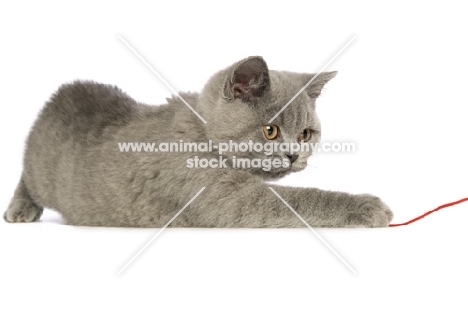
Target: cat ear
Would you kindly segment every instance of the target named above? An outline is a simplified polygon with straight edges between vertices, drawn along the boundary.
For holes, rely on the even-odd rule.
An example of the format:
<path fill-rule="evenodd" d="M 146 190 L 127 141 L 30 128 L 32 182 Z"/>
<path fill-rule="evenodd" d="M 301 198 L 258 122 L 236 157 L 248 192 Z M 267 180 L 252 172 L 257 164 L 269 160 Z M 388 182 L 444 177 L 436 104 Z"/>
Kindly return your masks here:
<path fill-rule="evenodd" d="M 262 97 L 270 87 L 269 71 L 266 63 L 261 56 L 253 56 L 243 60 L 234 65 L 231 73 L 224 87 L 224 98 L 230 100 L 238 98 L 245 102 L 251 102 Z"/>
<path fill-rule="evenodd" d="M 338 71 L 335 71 L 331 72 L 323 72 L 318 75 L 310 84 L 306 89 L 306 93 L 312 98 L 316 98 L 320 95 L 324 85 L 337 75 Z M 306 78 L 307 79 L 306 84 L 316 75 L 314 74 L 308 74 Z"/>

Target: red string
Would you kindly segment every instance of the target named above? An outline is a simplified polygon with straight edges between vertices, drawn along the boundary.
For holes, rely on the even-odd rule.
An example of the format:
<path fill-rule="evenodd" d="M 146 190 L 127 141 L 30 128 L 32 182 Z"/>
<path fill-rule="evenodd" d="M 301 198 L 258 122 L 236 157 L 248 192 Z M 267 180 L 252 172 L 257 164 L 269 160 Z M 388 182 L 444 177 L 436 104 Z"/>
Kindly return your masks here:
<path fill-rule="evenodd" d="M 394 227 L 407 225 L 419 220 L 434 212 L 441 210 L 441 209 L 456 205 L 466 201 L 468 201 L 468 198 L 465 198 L 454 202 L 448 203 L 440 206 L 435 209 L 428 212 L 407 222 L 398 224 L 390 224 L 389 227 Z"/>

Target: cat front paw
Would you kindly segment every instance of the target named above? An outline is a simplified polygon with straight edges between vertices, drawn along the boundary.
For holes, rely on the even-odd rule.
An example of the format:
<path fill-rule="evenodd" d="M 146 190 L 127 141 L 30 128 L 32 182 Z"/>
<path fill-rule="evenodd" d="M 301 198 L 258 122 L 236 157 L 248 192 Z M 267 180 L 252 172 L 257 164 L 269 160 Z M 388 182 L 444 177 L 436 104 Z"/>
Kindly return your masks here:
<path fill-rule="evenodd" d="M 345 216 L 345 227 L 387 227 L 393 218 L 393 213 L 387 205 L 379 198 L 375 196 L 367 194 L 362 194 L 360 195 L 355 195 L 352 200 L 350 205 L 348 206 L 347 213 Z"/>

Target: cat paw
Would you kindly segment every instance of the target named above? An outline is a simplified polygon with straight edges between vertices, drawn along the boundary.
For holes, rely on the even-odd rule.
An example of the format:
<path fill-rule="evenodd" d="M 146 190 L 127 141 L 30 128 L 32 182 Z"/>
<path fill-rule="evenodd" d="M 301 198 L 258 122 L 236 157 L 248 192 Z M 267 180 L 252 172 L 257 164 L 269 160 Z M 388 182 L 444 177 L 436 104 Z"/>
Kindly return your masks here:
<path fill-rule="evenodd" d="M 393 213 L 387 205 L 379 198 L 375 196 L 367 194 L 363 194 L 359 195 L 355 195 L 352 200 L 352 203 L 349 205 L 345 219 L 345 227 L 387 227 L 393 218 Z"/>
<path fill-rule="evenodd" d="M 20 199 L 14 198 L 10 204 L 7 210 L 4 212 L 3 217 L 6 222 L 12 223 L 29 222 L 33 222 L 38 220 L 41 216 L 43 212 L 43 208 L 35 205 L 32 201 L 25 199 Z"/>

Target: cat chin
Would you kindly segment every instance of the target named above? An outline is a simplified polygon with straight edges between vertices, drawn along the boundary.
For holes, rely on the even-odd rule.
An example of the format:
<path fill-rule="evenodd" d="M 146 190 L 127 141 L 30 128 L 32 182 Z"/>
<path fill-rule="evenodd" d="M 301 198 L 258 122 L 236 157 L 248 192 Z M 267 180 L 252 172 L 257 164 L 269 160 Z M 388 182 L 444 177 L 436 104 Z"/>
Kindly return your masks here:
<path fill-rule="evenodd" d="M 292 171 L 292 173 L 301 171 L 305 170 L 306 166 L 302 167 L 295 167 L 293 166 L 290 171 L 291 173 Z"/>
<path fill-rule="evenodd" d="M 308 165 L 301 166 L 297 166 L 293 165 L 289 168 L 284 170 L 272 170 L 268 171 L 258 170 L 250 170 L 253 174 L 261 176 L 264 180 L 276 180 L 282 178 L 291 173 L 299 172 L 305 170 L 307 166 Z"/>
<path fill-rule="evenodd" d="M 277 180 L 293 172 L 293 170 L 289 169 L 285 170 L 277 170 L 273 171 L 273 170 L 268 171 L 258 170 L 251 170 L 252 173 L 261 177 L 265 180 L 267 181 L 272 180 Z"/>

